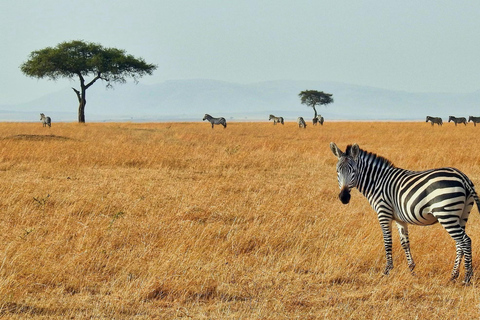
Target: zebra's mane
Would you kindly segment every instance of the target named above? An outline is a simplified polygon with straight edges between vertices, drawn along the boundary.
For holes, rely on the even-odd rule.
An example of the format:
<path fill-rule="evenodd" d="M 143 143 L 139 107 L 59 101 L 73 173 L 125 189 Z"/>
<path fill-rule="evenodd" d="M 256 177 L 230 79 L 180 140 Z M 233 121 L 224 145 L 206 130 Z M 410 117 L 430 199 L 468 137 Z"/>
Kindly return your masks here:
<path fill-rule="evenodd" d="M 392 161 L 391 161 L 384 157 L 371 152 L 369 152 L 360 148 L 359 149 L 360 153 L 359 156 L 363 159 L 369 159 L 369 162 L 374 163 L 378 165 L 384 165 L 393 167 L 395 166 Z M 345 153 L 350 156 L 351 155 L 351 151 L 352 145 L 348 145 L 346 149 Z"/>

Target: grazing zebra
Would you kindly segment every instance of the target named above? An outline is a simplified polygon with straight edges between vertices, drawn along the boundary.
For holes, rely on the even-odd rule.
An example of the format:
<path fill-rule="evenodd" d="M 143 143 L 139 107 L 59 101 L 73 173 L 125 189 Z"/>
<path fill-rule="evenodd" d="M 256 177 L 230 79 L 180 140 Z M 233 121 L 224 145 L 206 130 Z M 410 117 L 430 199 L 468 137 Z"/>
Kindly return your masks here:
<path fill-rule="evenodd" d="M 443 122 L 441 118 L 439 117 L 435 117 L 427 116 L 426 118 L 426 122 L 431 121 L 431 125 L 438 124 L 436 125 L 442 126 Z"/>
<path fill-rule="evenodd" d="M 306 128 L 306 124 L 303 117 L 298 117 L 297 120 L 297 122 L 299 126 L 299 128 L 303 128 L 302 127 L 305 129 Z"/>
<path fill-rule="evenodd" d="M 465 226 L 475 201 L 480 210 L 480 202 L 473 184 L 467 176 L 455 168 L 444 168 L 421 171 L 411 171 L 395 167 L 389 160 L 363 150 L 356 144 L 347 146 L 346 152 L 342 152 L 333 142 L 329 145 L 333 153 L 338 159 L 336 167 L 340 191 L 339 197 L 342 203 L 347 204 L 350 199 L 350 190 L 355 187 L 366 197 L 377 214 L 383 234 L 386 257 L 385 275 L 393 268 L 391 223 L 395 220 L 400 236 L 401 245 L 405 252 L 410 270 L 413 271 L 415 264 L 411 254 L 408 235 L 408 224 L 421 225 L 430 225 L 439 222 L 456 242 L 456 257 L 450 280 L 455 280 L 459 274 L 459 266 L 463 256 L 465 260 L 465 283 L 469 282 L 473 274 L 472 264 L 471 241 L 469 237 L 465 232 Z"/>
<path fill-rule="evenodd" d="M 277 117 L 271 114 L 270 113 L 269 120 L 269 121 L 273 119 L 273 124 L 276 125 L 278 123 L 282 123 L 280 124 L 284 125 L 284 118 L 282 117 Z"/>
<path fill-rule="evenodd" d="M 480 123 L 480 117 L 469 116 L 468 122 L 472 121 L 474 125 L 475 127 L 476 125 L 476 123 Z"/>
<path fill-rule="evenodd" d="M 43 127 L 46 127 L 48 124 L 48 127 L 51 127 L 51 118 L 47 116 L 47 118 L 42 112 L 40 115 L 40 120 L 42 121 Z"/>
<path fill-rule="evenodd" d="M 319 116 L 313 118 L 312 121 L 313 125 L 317 125 L 317 123 L 320 123 L 322 126 L 324 122 L 324 118 L 320 115 L 317 115 Z"/>
<path fill-rule="evenodd" d="M 210 114 L 205 114 L 203 120 L 204 121 L 206 120 L 210 122 L 213 130 L 215 124 L 219 124 L 223 125 L 224 129 L 226 128 L 227 124 L 225 118 L 221 117 L 219 118 L 215 118 L 209 115 Z"/>
<path fill-rule="evenodd" d="M 463 123 L 466 127 L 467 122 L 465 117 L 458 117 L 458 118 L 453 116 L 449 116 L 449 121 L 447 122 L 453 121 L 455 124 L 456 127 L 458 123 Z"/>

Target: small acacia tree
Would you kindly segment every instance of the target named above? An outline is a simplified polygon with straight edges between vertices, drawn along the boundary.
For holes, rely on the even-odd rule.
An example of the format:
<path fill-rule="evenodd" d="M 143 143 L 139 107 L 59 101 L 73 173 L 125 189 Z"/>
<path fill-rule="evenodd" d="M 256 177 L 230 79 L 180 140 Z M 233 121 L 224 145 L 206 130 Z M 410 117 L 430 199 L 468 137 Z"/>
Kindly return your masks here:
<path fill-rule="evenodd" d="M 60 78 L 66 78 L 71 79 L 78 78 L 80 83 L 80 89 L 72 88 L 76 95 L 79 103 L 78 112 L 78 122 L 85 123 L 86 90 L 98 80 L 106 81 L 106 87 L 111 87 L 115 83 L 125 83 L 127 78 L 133 78 L 136 83 L 140 77 L 147 75 L 151 75 L 157 66 L 152 64 L 148 64 L 141 58 L 136 58 L 131 55 L 127 55 L 124 50 L 113 48 L 105 48 L 99 44 L 80 41 L 72 41 L 58 44 L 55 48 L 49 47 L 31 53 L 29 59 L 20 66 L 21 70 L 25 75 L 36 78 L 47 78 L 51 80 L 56 80 Z M 92 79 L 86 80 L 87 77 Z"/>
<path fill-rule="evenodd" d="M 322 91 L 310 90 L 304 90 L 306 91 L 301 91 L 299 94 L 300 100 L 301 98 L 301 103 L 313 108 L 314 112 L 314 119 L 317 118 L 317 114 L 316 105 L 326 105 L 334 102 L 333 97 L 332 99 L 332 94 L 326 93 Z"/>

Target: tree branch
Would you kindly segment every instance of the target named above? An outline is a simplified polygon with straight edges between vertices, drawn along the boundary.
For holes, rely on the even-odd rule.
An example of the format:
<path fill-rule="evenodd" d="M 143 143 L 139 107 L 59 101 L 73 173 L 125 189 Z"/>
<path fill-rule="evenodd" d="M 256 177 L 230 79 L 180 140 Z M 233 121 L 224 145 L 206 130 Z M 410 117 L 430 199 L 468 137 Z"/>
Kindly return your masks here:
<path fill-rule="evenodd" d="M 72 87 L 73 90 L 76 94 L 78 98 L 78 101 L 81 102 L 81 95 L 80 91 Z"/>
<path fill-rule="evenodd" d="M 96 77 L 85 86 L 85 89 L 87 89 L 92 85 L 98 80 L 100 79 L 109 81 L 107 79 L 103 79 L 101 76 L 101 73 L 99 72 Z"/>

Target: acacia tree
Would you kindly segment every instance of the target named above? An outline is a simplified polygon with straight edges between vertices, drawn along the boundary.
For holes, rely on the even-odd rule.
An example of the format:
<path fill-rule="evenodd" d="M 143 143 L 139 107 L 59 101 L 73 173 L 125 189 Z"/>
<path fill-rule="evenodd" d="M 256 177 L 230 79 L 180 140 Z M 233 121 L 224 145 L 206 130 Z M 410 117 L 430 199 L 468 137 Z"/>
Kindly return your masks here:
<path fill-rule="evenodd" d="M 25 75 L 36 78 L 47 78 L 50 80 L 56 80 L 60 78 L 64 78 L 73 79 L 78 78 L 80 85 L 80 89 L 72 88 L 76 95 L 79 103 L 78 112 L 78 122 L 85 123 L 86 90 L 98 80 L 106 82 L 106 87 L 113 87 L 113 83 L 125 83 L 127 78 L 133 78 L 137 84 L 139 78 L 145 75 L 151 75 L 157 66 L 152 64 L 148 64 L 141 58 L 136 58 L 122 50 L 114 48 L 105 48 L 99 44 L 81 41 L 72 41 L 58 44 L 55 48 L 49 47 L 31 53 L 28 60 L 19 67 Z M 86 80 L 89 76 L 90 80 Z"/>
<path fill-rule="evenodd" d="M 300 92 L 299 96 L 301 100 L 301 103 L 313 108 L 315 114 L 314 115 L 314 119 L 317 118 L 317 114 L 316 105 L 326 105 L 334 102 L 333 97 L 332 99 L 332 94 L 326 93 L 322 91 L 310 90 L 306 90 Z"/>

